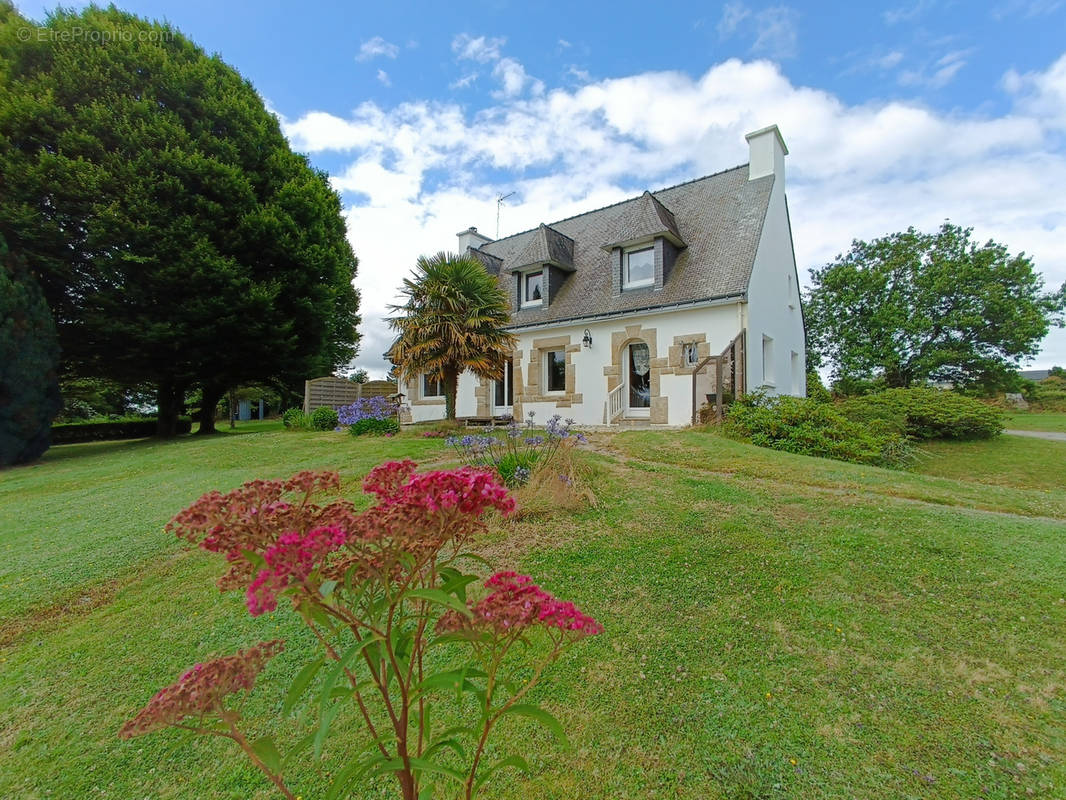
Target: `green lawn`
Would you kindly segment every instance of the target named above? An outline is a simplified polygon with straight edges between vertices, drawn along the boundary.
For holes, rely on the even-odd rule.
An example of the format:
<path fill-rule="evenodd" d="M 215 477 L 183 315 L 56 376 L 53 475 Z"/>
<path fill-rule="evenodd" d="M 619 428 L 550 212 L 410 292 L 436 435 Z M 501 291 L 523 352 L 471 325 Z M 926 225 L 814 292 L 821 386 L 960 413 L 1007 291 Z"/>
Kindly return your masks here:
<path fill-rule="evenodd" d="M 1006 425 L 1008 429 L 1066 432 L 1066 412 L 1052 412 L 1012 412 L 1007 415 Z"/>
<path fill-rule="evenodd" d="M 1047 494 L 1048 501 L 1055 505 L 1066 493 L 1066 442 L 1004 435 L 990 441 L 960 442 L 941 441 L 922 443 L 922 451 L 916 469 L 925 474 L 995 485 L 1041 490 Z"/>
<path fill-rule="evenodd" d="M 508 525 L 488 538 L 489 553 L 527 570 L 552 592 L 574 600 L 604 623 L 607 631 L 568 653 L 537 692 L 567 727 L 574 749 L 560 754 L 545 733 L 519 724 L 507 730 L 536 772 L 529 781 L 508 775 L 490 794 L 497 798 L 1061 797 L 1066 771 L 1066 486 L 990 480 L 1000 467 L 950 474 L 947 463 L 1012 463 L 1026 451 L 999 451 L 1002 440 L 938 453 L 939 475 L 893 472 L 765 451 L 703 432 L 640 432 L 595 439 L 598 509 Z M 20 797 L 270 798 L 262 778 L 223 743 L 167 733 L 122 743 L 114 732 L 158 688 L 196 660 L 280 634 L 290 649 L 271 664 L 247 709 L 251 717 L 277 711 L 280 691 L 310 645 L 287 613 L 248 618 L 237 595 L 221 596 L 212 588 L 218 562 L 202 553 L 183 551 L 159 531 L 169 516 L 207 488 L 228 488 L 251 476 L 278 477 L 308 466 L 335 466 L 353 480 L 385 457 L 448 457 L 442 442 L 406 436 L 358 442 L 345 435 L 262 432 L 211 438 L 54 448 L 40 465 L 0 473 L 0 528 L 4 552 L 0 618 L 11 639 L 0 655 L 0 796 Z M 303 798 L 318 797 L 327 777 L 306 770 L 293 776 Z M 363 797 L 395 797 L 387 782 L 366 788 Z M 1054 443 L 1012 439 L 1022 448 Z"/>

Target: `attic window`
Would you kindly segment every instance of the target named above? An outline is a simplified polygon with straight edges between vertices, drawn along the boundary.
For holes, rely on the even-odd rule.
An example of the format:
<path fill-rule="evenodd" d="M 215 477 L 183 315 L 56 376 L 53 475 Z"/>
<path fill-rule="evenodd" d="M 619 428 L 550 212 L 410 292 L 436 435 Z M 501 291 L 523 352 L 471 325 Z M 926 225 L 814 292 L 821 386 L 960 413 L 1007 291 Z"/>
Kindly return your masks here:
<path fill-rule="evenodd" d="M 542 292 L 543 284 L 543 270 L 533 271 L 522 275 L 520 285 L 520 306 L 527 307 L 541 305 L 543 301 L 543 296 Z"/>
<path fill-rule="evenodd" d="M 654 247 L 645 247 L 644 248 L 626 251 L 624 255 L 624 264 L 623 287 L 628 289 L 654 285 Z"/>

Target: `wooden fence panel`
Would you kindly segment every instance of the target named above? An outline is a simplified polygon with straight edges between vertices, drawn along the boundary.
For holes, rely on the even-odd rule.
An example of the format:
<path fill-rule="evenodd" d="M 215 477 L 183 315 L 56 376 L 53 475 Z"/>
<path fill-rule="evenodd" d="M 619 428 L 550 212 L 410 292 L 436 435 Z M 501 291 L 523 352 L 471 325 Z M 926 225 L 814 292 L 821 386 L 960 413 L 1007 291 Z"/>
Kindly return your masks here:
<path fill-rule="evenodd" d="M 325 376 L 316 379 L 305 381 L 304 412 L 309 413 L 320 407 L 335 408 L 353 403 L 363 397 L 386 396 L 396 393 L 396 384 L 388 381 L 371 381 L 361 384 L 333 376 Z"/>

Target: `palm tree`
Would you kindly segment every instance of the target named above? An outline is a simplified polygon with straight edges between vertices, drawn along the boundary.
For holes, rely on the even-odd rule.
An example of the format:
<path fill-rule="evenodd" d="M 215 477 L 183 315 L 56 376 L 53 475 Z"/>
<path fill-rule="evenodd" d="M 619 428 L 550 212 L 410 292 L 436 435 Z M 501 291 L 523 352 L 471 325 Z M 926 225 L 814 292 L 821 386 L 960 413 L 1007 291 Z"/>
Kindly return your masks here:
<path fill-rule="evenodd" d="M 478 261 L 451 253 L 440 252 L 431 257 L 419 256 L 413 277 L 404 279 L 402 293 L 407 299 L 403 305 L 389 307 L 399 314 L 388 321 L 400 334 L 390 350 L 390 356 L 405 380 L 413 380 L 420 372 L 443 383 L 447 419 L 455 420 L 458 376 L 467 369 L 484 379 L 496 378 L 510 360 L 517 338 L 503 328 L 509 321 L 509 303 L 496 278 L 488 273 Z"/>

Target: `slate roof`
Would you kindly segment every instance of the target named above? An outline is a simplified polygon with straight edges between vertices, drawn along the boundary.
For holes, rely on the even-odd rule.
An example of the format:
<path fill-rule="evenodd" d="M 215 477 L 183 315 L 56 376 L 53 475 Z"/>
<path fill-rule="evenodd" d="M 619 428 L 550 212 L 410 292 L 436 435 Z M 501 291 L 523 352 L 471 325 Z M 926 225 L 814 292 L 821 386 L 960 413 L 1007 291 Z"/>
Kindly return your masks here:
<path fill-rule="evenodd" d="M 522 309 L 512 312 L 512 327 L 572 320 L 727 297 L 745 297 L 773 185 L 773 175 L 749 181 L 747 164 L 546 225 L 573 242 L 572 263 L 576 271 L 569 275 L 547 308 Z M 610 253 L 602 248 L 605 243 L 623 242 L 633 219 L 648 221 L 648 207 L 663 226 L 672 223 L 678 238 L 688 246 L 680 251 L 664 287 L 658 291 L 648 288 L 612 294 Z M 541 227 L 481 245 L 480 251 L 502 261 L 499 279 L 509 295 L 513 296 L 513 276 L 507 271 L 523 266 L 524 254 L 545 231 Z"/>
<path fill-rule="evenodd" d="M 524 247 L 504 271 L 512 271 L 539 264 L 552 263 L 568 271 L 574 271 L 574 240 L 557 230 L 542 223 L 537 229 L 531 232 Z"/>
<path fill-rule="evenodd" d="M 684 246 L 684 242 L 680 235 L 674 214 L 649 192 L 645 191 L 643 195 L 635 200 L 624 203 L 626 207 L 618 223 L 618 231 L 615 239 L 602 245 L 609 251 L 613 246 L 624 245 L 654 236 L 664 235 L 679 246 Z"/>

